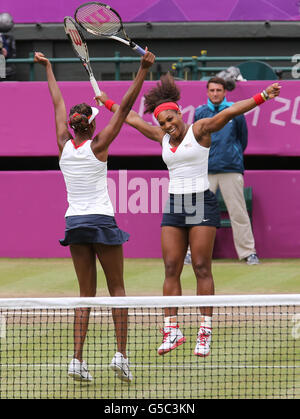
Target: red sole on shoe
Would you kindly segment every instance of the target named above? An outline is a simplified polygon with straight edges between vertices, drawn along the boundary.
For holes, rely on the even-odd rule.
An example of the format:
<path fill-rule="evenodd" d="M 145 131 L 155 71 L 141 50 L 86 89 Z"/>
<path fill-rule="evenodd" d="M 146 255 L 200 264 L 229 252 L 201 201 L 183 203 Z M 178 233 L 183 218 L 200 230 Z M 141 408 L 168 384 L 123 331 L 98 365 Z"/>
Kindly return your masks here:
<path fill-rule="evenodd" d="M 167 350 L 161 350 L 159 351 L 158 349 L 158 354 L 161 355 L 163 355 L 169 352 L 174 349 L 175 349 L 179 346 L 186 342 L 186 338 L 184 337 L 182 338 L 178 341 L 176 343 L 174 346 Z"/>
<path fill-rule="evenodd" d="M 195 355 L 198 356 L 202 357 L 206 357 L 210 355 L 210 352 L 206 354 L 202 354 L 194 352 Z"/>

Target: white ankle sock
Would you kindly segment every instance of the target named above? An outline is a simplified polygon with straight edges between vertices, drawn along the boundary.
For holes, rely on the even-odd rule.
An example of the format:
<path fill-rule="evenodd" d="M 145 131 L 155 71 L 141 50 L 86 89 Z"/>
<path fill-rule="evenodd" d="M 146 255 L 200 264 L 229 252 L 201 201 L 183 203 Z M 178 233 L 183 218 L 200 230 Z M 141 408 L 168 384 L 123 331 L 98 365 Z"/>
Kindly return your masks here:
<path fill-rule="evenodd" d="M 213 328 L 212 327 L 212 316 L 201 316 L 200 328 L 201 327 Z"/>
<path fill-rule="evenodd" d="M 177 326 L 177 316 L 172 316 L 168 317 L 165 317 L 164 320 L 164 326 Z"/>

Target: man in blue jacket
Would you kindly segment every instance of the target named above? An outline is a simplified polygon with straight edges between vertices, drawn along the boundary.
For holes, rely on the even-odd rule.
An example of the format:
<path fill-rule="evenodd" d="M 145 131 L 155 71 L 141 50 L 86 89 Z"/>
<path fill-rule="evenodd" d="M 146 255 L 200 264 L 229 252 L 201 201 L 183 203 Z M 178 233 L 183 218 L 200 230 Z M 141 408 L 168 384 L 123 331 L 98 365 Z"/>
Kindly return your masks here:
<path fill-rule="evenodd" d="M 210 190 L 215 193 L 219 187 L 225 203 L 231 222 L 235 248 L 239 259 L 244 260 L 250 265 L 258 264 L 259 260 L 256 254 L 255 244 L 250 219 L 246 207 L 244 195 L 244 168 L 243 153 L 246 148 L 248 139 L 248 134 L 246 122 L 244 115 L 240 115 L 231 120 L 226 126 L 216 133 L 211 134 L 211 146 L 209 156 L 208 167 Z M 207 84 L 207 90 L 208 100 L 206 105 L 199 106 L 195 112 L 194 121 L 204 118 L 208 118 L 212 117 L 224 109 L 234 104 L 226 100 L 226 85 L 224 80 L 218 77 L 212 77 Z M 189 256 L 187 253 L 186 264 L 188 261 Z"/>

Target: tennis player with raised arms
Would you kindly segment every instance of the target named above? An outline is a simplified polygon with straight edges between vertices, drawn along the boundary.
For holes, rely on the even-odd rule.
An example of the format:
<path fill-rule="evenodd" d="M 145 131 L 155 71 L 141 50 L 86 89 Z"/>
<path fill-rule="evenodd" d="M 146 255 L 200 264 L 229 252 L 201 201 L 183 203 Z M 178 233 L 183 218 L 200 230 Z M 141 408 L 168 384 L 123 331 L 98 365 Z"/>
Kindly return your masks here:
<path fill-rule="evenodd" d="M 129 235 L 118 228 L 114 216 L 114 211 L 107 191 L 107 162 L 109 146 L 118 134 L 126 118 L 138 95 L 149 70 L 155 60 L 155 56 L 150 52 L 146 50 L 146 54 L 142 57 L 139 69 L 133 82 L 124 96 L 118 109 L 109 122 L 98 134 L 94 135 L 96 128 L 95 118 L 99 110 L 84 103 L 73 106 L 70 111 L 68 117 L 64 100 L 53 73 L 50 61 L 41 53 L 35 53 L 34 61 L 44 66 L 46 70 L 48 85 L 54 108 L 55 116 L 57 143 L 59 152 L 60 166 L 66 185 L 69 205 L 65 215 L 66 223 L 65 239 L 60 242 L 65 246 L 69 245 L 72 258 L 79 284 L 81 297 L 92 297 L 96 295 L 97 280 L 96 257 L 100 261 L 105 275 L 110 296 L 125 296 L 125 290 L 123 276 L 123 253 L 122 244 L 128 240 Z M 92 377 L 83 358 L 83 348 L 89 321 L 89 308 L 82 308 L 75 311 L 74 332 L 74 357 L 70 363 L 68 374 L 76 380 L 85 381 L 91 381 Z M 117 345 L 117 351 L 111 362 L 110 366 L 121 380 L 130 382 L 132 378 L 126 353 L 128 309 L 112 309 Z M 70 126 L 74 132 L 73 136 L 68 129 L 68 118 Z"/>
<path fill-rule="evenodd" d="M 160 82 L 145 95 L 145 113 L 153 113 L 159 125 L 155 126 L 149 124 L 145 121 L 134 111 L 130 111 L 125 122 L 135 128 L 148 138 L 157 142 L 162 145 L 162 157 L 169 170 L 169 198 L 163 214 L 161 235 L 162 251 L 165 268 L 165 278 L 163 286 L 163 296 L 182 296 L 181 280 L 180 278 L 188 245 L 190 245 L 193 268 L 197 283 L 197 295 L 214 295 L 214 284 L 211 266 L 213 249 L 216 231 L 220 223 L 219 209 L 215 195 L 209 190 L 208 173 L 208 158 L 211 141 L 210 134 L 221 129 L 233 118 L 248 111 L 270 99 L 280 95 L 280 86 L 276 83 L 272 84 L 263 91 L 248 99 L 240 101 L 211 118 L 202 119 L 189 126 L 183 120 L 178 102 L 180 98 L 180 90 L 169 73 L 162 77 Z M 177 308 L 165 308 L 165 315 L 163 333 L 163 341 L 158 350 L 158 354 L 162 355 L 174 349 L 184 343 L 186 339 L 180 330 L 177 319 Z M 212 307 L 203 307 L 201 311 L 201 321 L 196 340 L 194 354 L 203 357 L 209 355 L 210 351 L 212 332 Z M 104 103 L 105 107 L 114 112 L 118 112 L 119 105 L 109 98 L 103 91 L 98 98 Z"/>

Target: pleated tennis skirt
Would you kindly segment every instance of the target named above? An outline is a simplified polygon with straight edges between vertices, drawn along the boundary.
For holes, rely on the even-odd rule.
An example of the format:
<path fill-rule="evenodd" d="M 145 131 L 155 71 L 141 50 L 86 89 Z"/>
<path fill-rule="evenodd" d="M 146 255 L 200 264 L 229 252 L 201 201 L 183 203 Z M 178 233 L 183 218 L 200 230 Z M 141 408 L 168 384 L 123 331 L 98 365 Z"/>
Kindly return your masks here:
<path fill-rule="evenodd" d="M 165 206 L 161 226 L 169 226 L 189 228 L 195 226 L 212 226 L 218 228 L 220 227 L 220 212 L 217 199 L 214 193 L 209 190 L 200 193 L 184 194 L 170 194 Z"/>
<path fill-rule="evenodd" d="M 70 216 L 66 217 L 66 221 L 65 238 L 59 241 L 62 246 L 67 246 L 71 244 L 100 243 L 107 245 L 119 245 L 124 243 L 129 240 L 130 235 L 119 228 L 114 217 L 105 215 L 86 215 Z"/>

